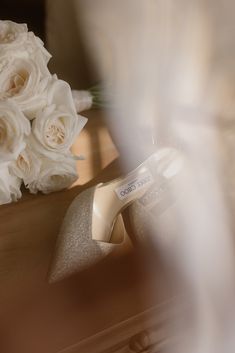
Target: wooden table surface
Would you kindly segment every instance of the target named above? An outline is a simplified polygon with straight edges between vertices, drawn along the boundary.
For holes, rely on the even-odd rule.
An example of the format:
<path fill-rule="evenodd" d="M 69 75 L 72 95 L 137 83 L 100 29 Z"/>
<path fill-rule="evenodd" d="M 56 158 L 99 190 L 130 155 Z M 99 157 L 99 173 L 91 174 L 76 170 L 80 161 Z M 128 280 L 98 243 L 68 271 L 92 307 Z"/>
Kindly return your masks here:
<path fill-rule="evenodd" d="M 157 281 L 148 280 L 153 275 L 141 263 L 132 246 L 121 250 L 117 255 L 110 256 L 92 268 L 53 285 L 47 283 L 47 275 L 55 244 L 56 237 L 66 210 L 73 198 L 86 187 L 97 182 L 111 179 L 120 174 L 120 167 L 118 161 L 118 153 L 109 134 L 100 112 L 94 110 L 87 114 L 89 121 L 86 127 L 82 132 L 74 146 L 74 151 L 85 156 L 86 161 L 78 161 L 79 180 L 71 189 L 47 195 L 29 195 L 26 190 L 20 202 L 0 207 L 0 353 L 54 353 L 144 310 L 154 305 L 160 296 L 164 296 L 164 286 Z M 157 277 L 163 277 L 159 269 Z"/>

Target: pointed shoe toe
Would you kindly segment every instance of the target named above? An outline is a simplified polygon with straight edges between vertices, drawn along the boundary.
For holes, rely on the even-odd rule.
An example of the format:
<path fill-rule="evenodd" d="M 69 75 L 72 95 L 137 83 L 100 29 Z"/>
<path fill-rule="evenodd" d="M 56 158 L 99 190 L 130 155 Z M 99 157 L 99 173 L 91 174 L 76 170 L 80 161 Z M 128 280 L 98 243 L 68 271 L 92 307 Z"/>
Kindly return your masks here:
<path fill-rule="evenodd" d="M 93 204 L 93 200 L 95 189 L 95 187 L 84 191 L 76 197 L 68 209 L 63 222 L 56 244 L 55 254 L 49 274 L 49 282 L 54 282 L 62 279 L 72 274 L 83 270 L 94 264 L 102 258 L 106 254 L 112 250 L 114 244 L 99 242 L 92 239 L 91 233 Z"/>

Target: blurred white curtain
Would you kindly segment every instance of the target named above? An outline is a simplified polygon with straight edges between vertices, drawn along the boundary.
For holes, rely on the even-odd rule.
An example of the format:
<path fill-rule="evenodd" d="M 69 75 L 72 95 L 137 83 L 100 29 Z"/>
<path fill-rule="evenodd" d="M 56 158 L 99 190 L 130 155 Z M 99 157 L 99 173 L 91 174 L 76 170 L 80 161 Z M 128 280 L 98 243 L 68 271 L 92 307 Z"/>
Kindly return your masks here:
<path fill-rule="evenodd" d="M 113 93 L 114 109 L 110 111 L 109 125 L 119 141 L 121 156 L 129 167 L 134 159 L 141 159 L 151 152 L 152 129 L 157 142 L 168 128 L 172 139 L 180 142 L 188 164 L 187 172 L 173 191 L 184 196 L 177 209 L 182 227 L 177 242 L 176 262 L 191 284 L 196 305 L 197 327 L 188 349 L 184 347 L 179 351 L 185 353 L 230 353 L 234 351 L 235 340 L 233 330 L 235 323 L 234 300 L 235 291 L 234 262 L 234 217 L 235 201 L 234 197 L 235 133 L 235 41 L 234 0 L 76 0 L 48 0 L 48 10 L 52 20 L 48 16 L 48 37 L 49 48 L 56 57 L 59 65 L 72 77 L 76 71 L 76 65 L 83 65 L 78 47 L 78 33 L 82 33 L 82 37 L 91 59 L 106 83 L 113 83 L 107 91 Z M 150 127 L 145 136 L 145 126 Z"/>

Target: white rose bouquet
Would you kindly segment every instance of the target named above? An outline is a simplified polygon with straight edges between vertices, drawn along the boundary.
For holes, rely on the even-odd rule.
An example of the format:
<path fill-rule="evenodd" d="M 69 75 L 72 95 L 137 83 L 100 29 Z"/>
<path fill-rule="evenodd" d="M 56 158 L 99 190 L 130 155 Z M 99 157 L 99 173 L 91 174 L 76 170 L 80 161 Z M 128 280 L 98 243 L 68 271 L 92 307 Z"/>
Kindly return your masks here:
<path fill-rule="evenodd" d="M 32 193 L 42 192 L 47 193 L 63 189 L 69 186 L 78 178 L 76 166 L 76 158 L 70 151 L 75 139 L 88 120 L 77 113 L 90 108 L 93 102 L 92 94 L 88 91 L 72 91 L 69 85 L 50 73 L 47 67 L 48 62 L 51 56 L 44 47 L 43 42 L 31 32 L 29 32 L 25 24 L 19 24 L 9 21 L 0 21 L 0 204 L 18 200 L 21 196 L 20 188 L 22 184 Z"/>

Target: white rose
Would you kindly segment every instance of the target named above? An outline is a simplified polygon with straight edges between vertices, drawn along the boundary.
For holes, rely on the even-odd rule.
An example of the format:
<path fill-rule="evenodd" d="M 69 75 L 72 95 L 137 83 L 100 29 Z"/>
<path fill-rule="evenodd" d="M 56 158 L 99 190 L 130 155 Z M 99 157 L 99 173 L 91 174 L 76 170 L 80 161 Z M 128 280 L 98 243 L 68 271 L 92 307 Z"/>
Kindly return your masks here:
<path fill-rule="evenodd" d="M 11 200 L 11 196 L 9 184 L 9 173 L 8 169 L 7 164 L 0 164 L 0 205 L 8 203 L 9 203 L 13 200 Z"/>
<path fill-rule="evenodd" d="M 27 185 L 33 181 L 36 180 L 41 168 L 41 156 L 37 155 L 38 154 L 33 151 L 32 146 L 31 146 L 27 144 L 26 148 L 20 153 L 16 161 L 12 162 L 9 167 L 10 172 L 14 175 L 18 177 L 23 180 L 25 185 Z"/>
<path fill-rule="evenodd" d="M 62 80 L 58 79 L 56 75 L 52 75 L 50 82 L 48 83 L 47 92 L 48 105 L 54 104 L 58 110 L 65 111 L 70 111 L 70 112 L 75 114 L 77 113 L 73 98 L 71 89 L 70 85 L 66 82 Z"/>
<path fill-rule="evenodd" d="M 15 176 L 9 173 L 8 163 L 3 163 L 1 164 L 0 165 L 0 205 L 12 202 L 13 201 L 17 201 L 22 195 L 20 189 L 21 184 L 21 180 Z"/>
<path fill-rule="evenodd" d="M 26 136 L 30 134 L 31 127 L 29 122 L 14 103 L 8 100 L 0 102 L 0 162 L 9 161 L 16 159 L 21 151 L 25 148 L 25 140 Z"/>
<path fill-rule="evenodd" d="M 0 23 L 0 51 L 1 51 L 9 46 L 14 43 L 15 46 L 23 44 L 22 43 L 22 34 L 24 34 L 28 32 L 27 25 L 25 24 L 20 24 L 10 21 L 5 20 L 1 20 Z"/>
<path fill-rule="evenodd" d="M 17 202 L 15 201 L 19 200 L 22 196 L 22 194 L 20 188 L 21 188 L 22 180 L 19 178 L 11 174 L 9 174 L 9 184 L 11 197 L 11 201 Z"/>
<path fill-rule="evenodd" d="M 74 104 L 70 87 L 66 82 L 56 79 L 54 76 L 48 88 L 48 104 L 52 104 L 51 105 L 38 112 L 35 119 L 32 124 L 32 133 L 36 141 L 31 141 L 32 144 L 35 144 L 35 148 L 42 154 L 47 155 L 51 152 L 59 152 L 65 154 L 67 154 L 78 135 L 86 123 L 87 119 L 77 114 Z"/>
<path fill-rule="evenodd" d="M 29 188 L 31 193 L 36 193 L 40 191 L 46 194 L 48 193 L 62 190 L 72 185 L 78 178 L 76 166 L 76 161 L 69 155 L 63 159 L 61 155 L 60 161 L 46 158 L 41 159 L 42 162 L 39 174 L 37 175 L 37 179 L 25 186 Z"/>
<path fill-rule="evenodd" d="M 2 57 L 0 61 L 0 101 L 8 98 L 15 102 L 28 118 L 31 119 L 35 117 L 36 112 L 47 104 L 47 99 L 45 89 L 50 79 L 50 75 L 45 65 L 40 58 L 36 61 L 30 59 L 10 58 Z"/>
<path fill-rule="evenodd" d="M 31 32 L 28 32 L 27 24 L 20 24 L 10 21 L 0 21 L 0 54 L 1 56 L 5 55 L 24 58 L 32 58 L 37 59 L 40 55 L 46 64 L 47 64 L 51 56 L 48 52 L 44 47 L 43 42 Z"/>
<path fill-rule="evenodd" d="M 28 32 L 27 35 L 27 37 L 24 44 L 24 48 L 27 53 L 28 53 L 28 57 L 33 57 L 36 61 L 39 55 L 40 56 L 41 56 L 45 63 L 47 65 L 52 56 L 51 55 L 46 49 L 43 42 L 39 37 L 35 36 L 33 32 Z"/>
<path fill-rule="evenodd" d="M 44 110 L 37 114 L 36 119 L 33 120 L 32 127 L 32 133 L 36 141 L 31 141 L 32 145 L 34 143 L 36 148 L 41 154 L 48 155 L 52 152 L 59 152 L 66 155 L 69 151 L 77 136 L 85 124 L 86 120 L 81 117 L 76 115 L 69 112 L 65 112 L 55 109 L 55 106 L 51 106 L 44 109 Z"/>

